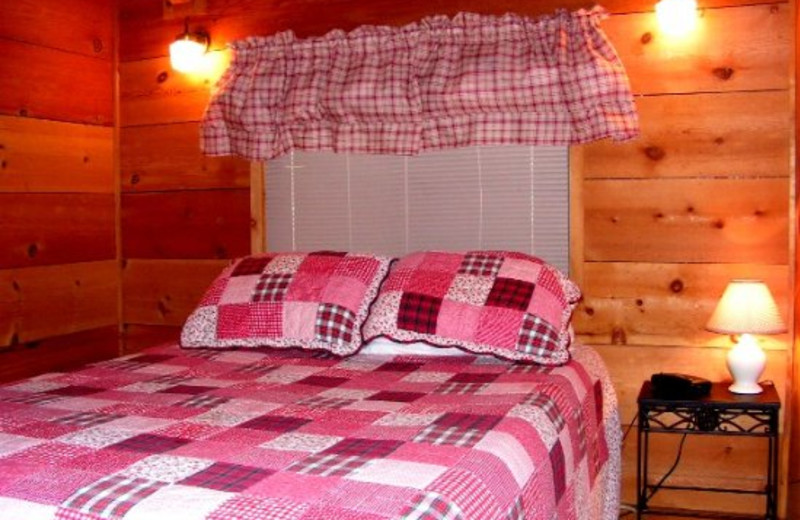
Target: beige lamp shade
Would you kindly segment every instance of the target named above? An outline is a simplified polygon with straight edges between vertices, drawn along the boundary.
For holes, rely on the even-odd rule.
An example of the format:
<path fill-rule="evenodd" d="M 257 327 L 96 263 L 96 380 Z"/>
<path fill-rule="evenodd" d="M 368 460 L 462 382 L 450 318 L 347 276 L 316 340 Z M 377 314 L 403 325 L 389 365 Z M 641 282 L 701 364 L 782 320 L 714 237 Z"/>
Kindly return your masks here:
<path fill-rule="evenodd" d="M 725 290 L 716 308 L 706 326 L 707 330 L 722 334 L 778 334 L 787 331 L 771 292 L 764 282 L 757 280 L 739 280 L 731 281 Z"/>

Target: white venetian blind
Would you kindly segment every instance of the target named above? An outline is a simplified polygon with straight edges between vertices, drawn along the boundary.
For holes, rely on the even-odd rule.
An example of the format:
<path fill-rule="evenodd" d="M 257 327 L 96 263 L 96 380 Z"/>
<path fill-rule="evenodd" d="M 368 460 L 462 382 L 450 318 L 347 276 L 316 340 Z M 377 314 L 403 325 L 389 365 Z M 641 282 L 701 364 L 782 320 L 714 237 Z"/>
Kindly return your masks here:
<path fill-rule="evenodd" d="M 425 153 L 414 157 L 371 155 L 337 154 L 330 152 L 295 152 L 267 162 L 266 179 L 267 244 L 270 251 L 330 249 L 381 253 L 396 256 L 419 250 L 499 249 L 520 251 L 538 255 L 567 273 L 569 260 L 569 237 L 568 148 L 564 147 L 499 146 L 495 147 L 473 147 Z"/>

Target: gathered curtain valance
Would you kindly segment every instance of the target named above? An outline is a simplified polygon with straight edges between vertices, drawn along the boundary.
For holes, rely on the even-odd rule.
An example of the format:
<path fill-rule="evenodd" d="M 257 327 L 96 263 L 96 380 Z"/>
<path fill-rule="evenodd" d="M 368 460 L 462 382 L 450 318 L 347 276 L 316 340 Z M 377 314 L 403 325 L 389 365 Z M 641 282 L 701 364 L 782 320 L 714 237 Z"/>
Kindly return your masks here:
<path fill-rule="evenodd" d="M 627 76 L 617 55 L 598 25 L 605 12 L 597 8 L 570 13 L 565 11 L 533 19 L 511 14 L 496 16 L 462 13 L 454 17 L 436 16 L 402 27 L 365 26 L 348 33 L 336 30 L 317 38 L 297 39 L 290 30 L 271 37 L 252 37 L 233 44 L 234 60 L 221 79 L 204 116 L 201 141 L 207 155 L 239 155 L 252 160 L 272 159 L 294 149 L 409 155 L 425 150 L 495 144 L 568 145 L 606 138 L 625 140 L 638 135 L 638 122 Z"/>

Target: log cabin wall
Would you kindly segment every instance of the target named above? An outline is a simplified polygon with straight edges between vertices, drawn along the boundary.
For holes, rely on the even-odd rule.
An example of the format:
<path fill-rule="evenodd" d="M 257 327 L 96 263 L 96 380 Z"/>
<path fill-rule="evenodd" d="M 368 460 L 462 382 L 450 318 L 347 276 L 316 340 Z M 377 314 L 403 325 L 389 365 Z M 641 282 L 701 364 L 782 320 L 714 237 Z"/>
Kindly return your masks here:
<path fill-rule="evenodd" d="M 115 232 L 115 205 L 113 75 L 115 9 L 108 0 L 22 0 L 4 3 L 0 20 L 0 219 L 0 347 L 0 380 L 5 381 L 49 370 L 58 370 L 118 354 L 118 271 Z"/>
<path fill-rule="evenodd" d="M 682 371 L 717 379 L 727 377 L 724 359 L 729 340 L 703 331 L 704 324 L 728 281 L 735 277 L 764 277 L 788 319 L 790 311 L 790 186 L 793 175 L 789 68 L 792 26 L 790 3 L 755 0 L 703 0 L 699 30 L 684 44 L 663 38 L 655 25 L 652 0 L 609 0 L 603 4 L 613 15 L 603 24 L 628 69 L 642 119 L 643 137 L 628 144 L 598 143 L 573 151 L 573 273 L 585 291 L 585 302 L 577 312 L 576 327 L 583 340 L 596 346 L 607 361 L 620 398 L 623 422 L 631 421 L 640 382 L 656 371 Z M 161 0 L 122 0 L 120 10 L 120 70 L 123 321 L 131 351 L 154 339 L 172 337 L 224 260 L 249 250 L 249 165 L 235 159 L 203 159 L 197 148 L 198 124 L 214 78 L 190 78 L 171 71 L 166 47 L 182 29 L 184 9 L 194 9 L 189 25 L 209 31 L 215 52 L 234 39 L 292 29 L 300 36 L 317 35 L 334 28 L 350 29 L 362 24 L 404 24 L 428 15 L 466 11 L 536 15 L 560 7 L 583 7 L 578 0 L 551 0 L 536 2 L 470 0 L 421 2 L 339 0 L 283 2 L 209 0 L 163 9 Z M 683 463 L 672 479 L 677 484 L 759 486 L 763 481 L 740 468 L 761 468 L 765 448 L 757 442 L 687 440 Z M 759 512 L 761 504 L 749 497 L 672 494 L 663 504 L 748 512 Z M 768 377 L 786 398 L 789 335 L 768 338 Z M 675 454 L 677 439 L 655 444 L 654 474 L 667 470 Z M 634 439 L 626 444 L 623 500 L 633 502 Z"/>

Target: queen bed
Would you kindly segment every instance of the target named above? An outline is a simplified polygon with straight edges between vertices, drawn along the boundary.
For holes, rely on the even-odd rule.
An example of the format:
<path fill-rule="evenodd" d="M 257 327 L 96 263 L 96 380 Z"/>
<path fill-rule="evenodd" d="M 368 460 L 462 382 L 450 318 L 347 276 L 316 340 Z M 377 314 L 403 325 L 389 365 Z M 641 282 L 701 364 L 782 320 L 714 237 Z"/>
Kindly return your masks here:
<path fill-rule="evenodd" d="M 615 519 L 619 501 L 620 431 L 616 398 L 598 353 L 573 341 L 567 312 L 559 314 L 554 308 L 573 309 L 574 285 L 546 264 L 527 255 L 494 252 L 420 253 L 399 260 L 389 272 L 390 259 L 339 253 L 318 253 L 251 256 L 232 263 L 211 286 L 185 327 L 181 345 L 169 344 L 67 373 L 46 374 L 0 387 L 0 515 L 4 520 L 193 519 L 565 519 Z M 514 347 L 505 345 L 504 322 L 520 327 Z M 312 326 L 297 320 L 312 304 L 318 310 Z M 464 326 L 470 311 L 493 319 L 477 321 L 472 329 Z M 479 305 L 468 281 L 489 289 Z M 314 293 L 329 303 L 314 302 Z"/>

